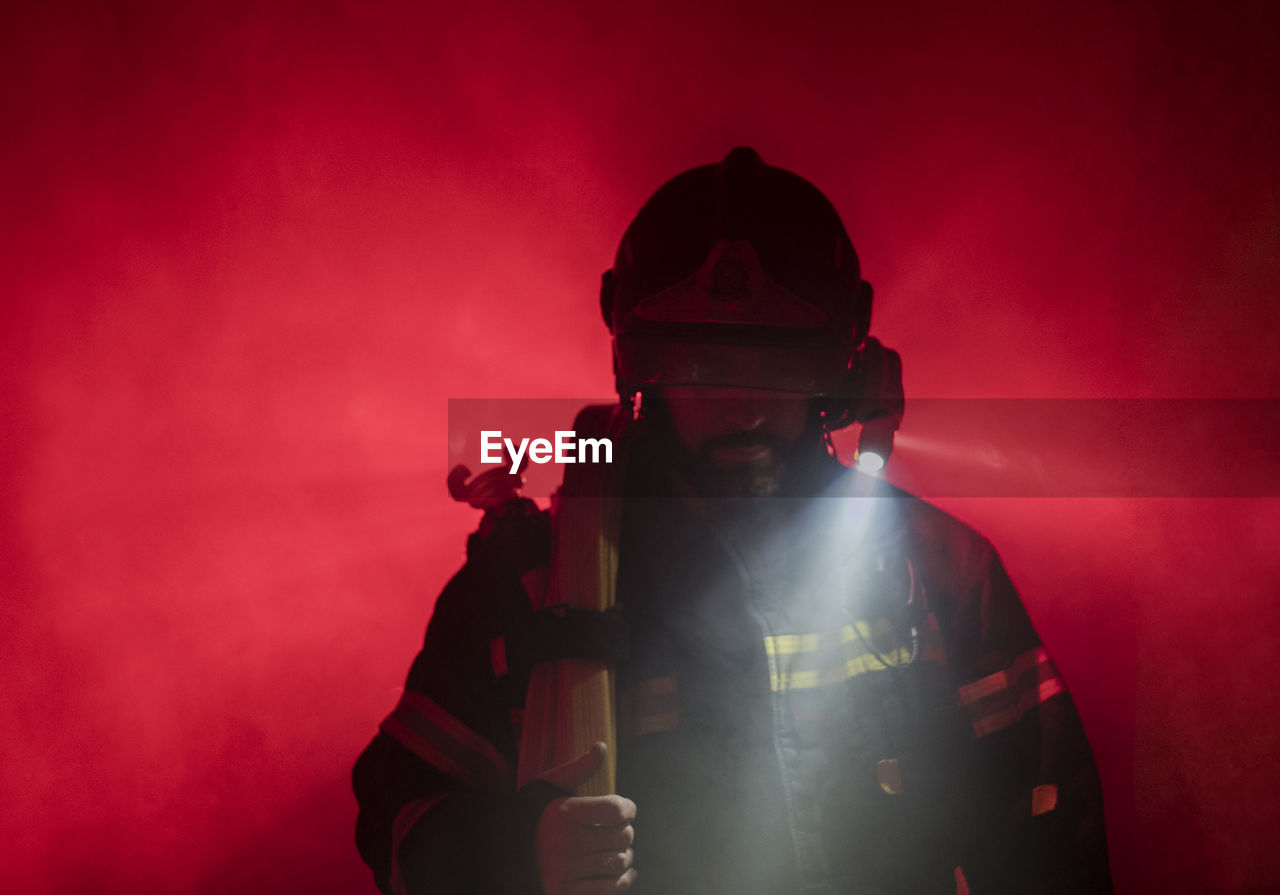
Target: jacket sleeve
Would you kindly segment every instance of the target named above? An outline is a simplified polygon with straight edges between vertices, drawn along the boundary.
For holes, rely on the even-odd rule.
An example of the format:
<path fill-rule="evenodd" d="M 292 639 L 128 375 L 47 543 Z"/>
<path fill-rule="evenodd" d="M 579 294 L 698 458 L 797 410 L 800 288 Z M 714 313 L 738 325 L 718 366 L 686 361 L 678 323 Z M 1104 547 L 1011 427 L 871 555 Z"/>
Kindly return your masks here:
<path fill-rule="evenodd" d="M 971 893 L 1110 893 L 1112 888 L 1097 767 L 1070 693 L 1042 644 L 996 552 L 983 541 L 972 585 L 956 607 L 954 652 L 958 701 L 972 726 L 966 785 L 971 821 L 963 850 L 962 869 Z"/>
<path fill-rule="evenodd" d="M 353 786 L 359 805 L 356 834 L 357 845 L 381 892 L 397 895 L 472 893 L 515 895 L 540 892 L 532 846 L 537 819 L 548 798 L 535 801 L 514 791 L 517 736 L 511 720 L 524 701 L 521 683 L 494 670 L 489 647 L 521 614 L 532 611 L 519 575 L 537 562 L 538 549 L 509 550 L 501 538 L 473 536 L 468 544 L 468 562 L 439 596 L 421 651 L 413 662 L 401 698 L 354 766 Z M 535 518 L 534 528 L 506 533 L 506 539 L 540 540 L 542 522 Z"/>

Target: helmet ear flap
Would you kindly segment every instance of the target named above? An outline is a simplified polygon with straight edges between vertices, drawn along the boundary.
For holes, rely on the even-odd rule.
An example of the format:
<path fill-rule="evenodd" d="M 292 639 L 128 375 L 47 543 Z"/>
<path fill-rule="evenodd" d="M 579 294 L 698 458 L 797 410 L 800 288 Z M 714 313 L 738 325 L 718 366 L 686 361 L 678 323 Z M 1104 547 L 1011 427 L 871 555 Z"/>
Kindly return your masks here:
<path fill-rule="evenodd" d="M 873 418 L 884 417 L 900 420 L 904 403 L 901 374 L 901 359 L 897 352 L 886 348 L 876 339 L 868 336 L 874 292 L 870 282 L 859 279 L 853 294 L 853 340 L 856 347 L 847 372 L 839 387 L 833 392 L 818 399 L 817 404 L 824 429 L 829 433 L 859 422 L 864 423 Z"/>
<path fill-rule="evenodd" d="M 613 319 L 614 296 L 616 288 L 616 276 L 613 269 L 608 269 L 601 276 L 600 307 L 603 319 L 611 334 L 614 330 Z"/>
<path fill-rule="evenodd" d="M 837 391 L 818 400 L 824 429 L 831 432 L 848 426 L 855 422 L 864 423 L 881 419 L 895 431 L 902 420 L 905 405 L 902 378 L 902 363 L 899 353 L 883 346 L 878 339 L 871 337 L 866 339 L 855 355 L 849 371 Z"/>
<path fill-rule="evenodd" d="M 615 332 L 612 317 L 617 278 L 613 270 L 609 269 L 602 274 L 600 298 L 600 306 L 602 317 L 611 335 Z M 611 359 L 616 391 L 623 402 L 630 400 L 635 390 L 621 380 L 621 370 L 618 355 L 618 346 L 616 337 L 611 340 Z"/>
<path fill-rule="evenodd" d="M 859 280 L 854 297 L 854 343 L 861 347 L 867 339 L 870 326 L 873 301 L 873 289 L 870 283 L 864 280 Z"/>
<path fill-rule="evenodd" d="M 611 341 L 612 370 L 615 383 L 615 389 L 621 401 L 625 402 L 629 400 L 634 392 L 630 386 L 622 381 L 620 373 L 620 367 L 617 352 L 617 345 L 616 339 Z"/>

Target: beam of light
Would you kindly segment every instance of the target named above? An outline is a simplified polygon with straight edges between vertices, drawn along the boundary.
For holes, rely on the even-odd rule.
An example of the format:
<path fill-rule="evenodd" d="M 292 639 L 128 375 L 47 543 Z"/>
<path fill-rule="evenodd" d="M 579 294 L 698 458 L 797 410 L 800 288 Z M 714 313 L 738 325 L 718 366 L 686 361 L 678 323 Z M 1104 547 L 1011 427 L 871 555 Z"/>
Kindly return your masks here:
<path fill-rule="evenodd" d="M 979 438 L 966 434 L 958 435 L 933 427 L 939 431 L 921 433 L 928 428 L 923 423 L 917 424 L 913 419 L 913 426 L 910 432 L 897 431 L 895 438 L 895 449 L 901 453 L 953 462 L 962 462 L 995 471 L 1004 470 L 1015 462 L 1006 447 L 999 446 L 987 438 Z"/>

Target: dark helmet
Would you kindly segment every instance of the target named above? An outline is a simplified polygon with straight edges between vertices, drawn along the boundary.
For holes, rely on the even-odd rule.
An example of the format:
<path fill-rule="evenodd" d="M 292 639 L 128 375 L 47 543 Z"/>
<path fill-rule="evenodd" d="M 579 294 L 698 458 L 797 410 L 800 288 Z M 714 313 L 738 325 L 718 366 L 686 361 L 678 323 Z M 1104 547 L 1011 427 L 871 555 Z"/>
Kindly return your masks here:
<path fill-rule="evenodd" d="M 651 385 L 696 384 L 761 388 L 829 396 L 845 390 L 854 356 L 866 341 L 870 321 L 871 287 L 861 279 L 858 257 L 835 208 L 815 186 L 791 172 L 765 164 L 754 150 L 739 146 L 718 163 L 694 168 L 671 179 L 648 200 L 624 234 L 612 269 L 603 275 L 601 310 L 614 339 L 614 360 L 619 392 L 624 398 Z"/>

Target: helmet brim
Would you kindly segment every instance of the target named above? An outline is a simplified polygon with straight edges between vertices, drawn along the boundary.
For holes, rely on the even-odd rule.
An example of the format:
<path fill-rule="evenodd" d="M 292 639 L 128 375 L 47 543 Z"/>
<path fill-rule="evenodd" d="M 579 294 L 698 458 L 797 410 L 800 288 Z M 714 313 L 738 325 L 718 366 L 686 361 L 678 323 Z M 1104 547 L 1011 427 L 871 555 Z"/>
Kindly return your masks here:
<path fill-rule="evenodd" d="M 651 386 L 683 385 L 750 388 L 818 396 L 836 392 L 846 377 L 851 353 L 850 346 L 836 344 L 802 345 L 733 344 L 662 340 L 623 334 L 616 343 L 619 384 L 633 392 Z"/>

